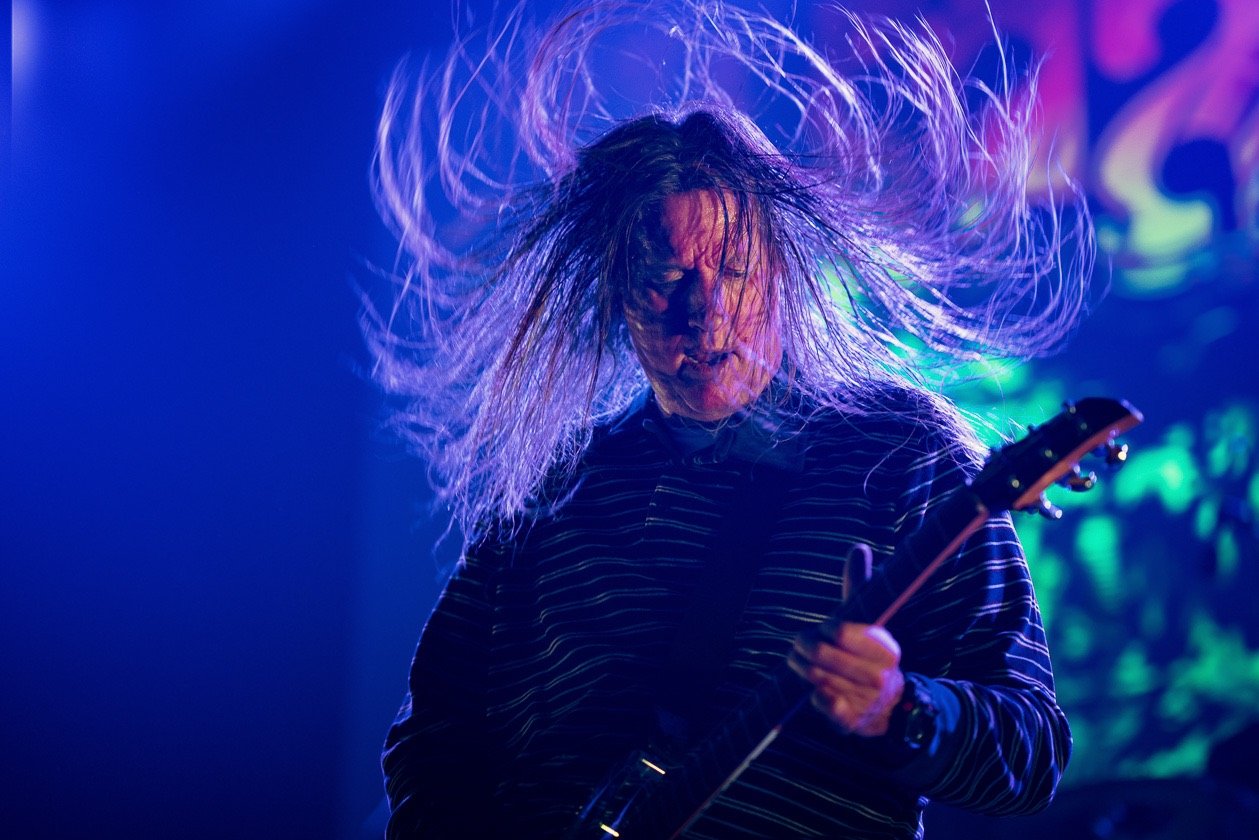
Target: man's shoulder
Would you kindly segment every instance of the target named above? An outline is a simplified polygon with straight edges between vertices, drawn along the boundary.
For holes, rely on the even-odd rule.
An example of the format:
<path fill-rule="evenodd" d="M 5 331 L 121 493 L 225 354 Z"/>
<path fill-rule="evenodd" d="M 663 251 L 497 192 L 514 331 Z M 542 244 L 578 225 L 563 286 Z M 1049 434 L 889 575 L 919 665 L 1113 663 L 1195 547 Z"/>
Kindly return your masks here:
<path fill-rule="evenodd" d="M 620 459 L 641 457 L 654 441 L 644 422 L 650 415 L 650 390 L 644 389 L 622 408 L 595 422 L 591 429 L 589 439 L 584 448 L 582 461 L 587 464 L 609 460 L 615 461 Z"/>
<path fill-rule="evenodd" d="M 976 461 L 979 449 L 974 434 L 955 406 L 945 397 L 925 390 L 894 382 L 879 381 L 866 383 L 829 401 L 817 403 L 808 421 L 810 436 L 821 446 L 831 445 L 852 452 L 867 452 L 902 463 L 924 457 L 947 456 L 960 463 Z"/>

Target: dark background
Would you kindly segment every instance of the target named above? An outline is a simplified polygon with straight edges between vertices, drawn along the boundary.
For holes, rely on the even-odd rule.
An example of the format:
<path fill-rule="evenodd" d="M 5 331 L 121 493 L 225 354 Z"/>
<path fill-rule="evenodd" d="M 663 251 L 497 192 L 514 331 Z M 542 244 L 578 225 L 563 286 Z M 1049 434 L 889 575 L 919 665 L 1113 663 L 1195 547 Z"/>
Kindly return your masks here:
<path fill-rule="evenodd" d="M 11 192 L 5 203 L 3 544 L 4 732 L 0 835 L 20 837 L 346 837 L 382 796 L 376 760 L 385 729 L 403 695 L 406 661 L 437 584 L 426 531 L 424 473 L 378 432 L 382 402 L 358 372 L 369 362 L 358 335 L 355 283 L 368 280 L 363 260 L 389 260 L 392 251 L 372 208 L 367 179 L 377 113 L 389 73 L 406 50 L 423 48 L 449 29 L 449 14 L 418 3 L 285 2 L 200 4 L 15 3 L 14 30 L 30 53 L 15 63 Z"/>
<path fill-rule="evenodd" d="M 374 281 L 368 264 L 390 265 L 395 248 L 374 216 L 367 179 L 376 119 L 390 71 L 407 50 L 423 55 L 449 41 L 451 9 L 444 3 L 317 0 L 161 4 L 18 1 L 12 5 L 11 148 L 4 175 L 1 385 L 5 389 L 0 517 L 2 675 L 0 679 L 0 835 L 19 837 L 351 837 L 380 801 L 378 746 L 402 696 L 409 653 L 439 585 L 433 545 L 444 523 L 429 516 L 423 468 L 382 432 L 383 402 L 361 373 L 370 363 L 358 334 L 356 285 Z M 1110 752 L 1083 753 L 1081 777 L 1200 774 L 1209 745 L 1259 717 L 1259 660 L 1253 613 L 1254 426 L 1232 433 L 1242 465 L 1188 485 L 1186 507 L 1151 494 L 1105 497 L 1108 507 L 1141 511 L 1140 533 L 1120 536 L 1152 565 L 1134 578 L 1116 556 L 1086 565 L 1073 558 L 1071 540 L 1046 548 L 1037 580 L 1048 606 L 1062 613 L 1059 670 L 1084 732 L 1090 731 L 1090 646 L 1119 649 L 1143 636 L 1146 674 L 1136 731 Z M 1089 387 L 1129 396 L 1149 414 L 1145 442 L 1168 469 L 1212 463 L 1207 435 L 1219 407 L 1240 405 L 1253 421 L 1256 384 L 1254 217 L 1234 209 L 1239 175 L 1219 149 L 1181 144 L 1158 181 L 1214 205 L 1218 218 L 1204 258 L 1171 291 L 1151 292 L 1115 250 L 1115 289 L 1069 354 L 1006 388 L 1010 416 L 1051 410 L 1059 392 Z M 1089 71 L 1090 147 L 1125 104 L 1210 35 L 1222 5 L 1169 3 L 1163 31 L 1170 52 L 1145 75 L 1119 83 Z M 1163 617 L 1160 627 L 1125 611 L 1071 634 L 1070 603 L 1124 604 L 1098 583 L 1098 567 L 1131 584 Z M 1165 712 L 1167 696 L 1208 682 L 1223 685 L 1209 726 Z M 1198 612 L 1213 615 L 1237 647 L 1217 663 L 1191 644 Z M 1102 675 L 1104 687 L 1129 700 L 1130 656 Z M 1232 579 L 1204 565 L 1232 533 Z M 973 22 L 972 3 L 927 4 L 935 15 Z M 1102 225 L 1128 221 L 1099 201 Z"/>

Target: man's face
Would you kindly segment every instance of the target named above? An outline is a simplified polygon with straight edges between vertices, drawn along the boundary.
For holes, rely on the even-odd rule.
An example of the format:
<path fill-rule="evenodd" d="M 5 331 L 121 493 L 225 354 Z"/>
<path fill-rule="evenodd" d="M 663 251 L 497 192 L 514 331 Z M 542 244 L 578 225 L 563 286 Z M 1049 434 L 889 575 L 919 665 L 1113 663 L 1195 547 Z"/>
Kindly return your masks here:
<path fill-rule="evenodd" d="M 753 233 L 743 233 L 755 225 L 739 225 L 737 204 L 730 194 L 700 189 L 666 198 L 658 225 L 650 225 L 646 245 L 636 258 L 623 308 L 633 345 L 662 410 L 700 421 L 716 421 L 727 417 L 756 399 L 779 368 L 782 351 L 777 309 L 771 297 L 766 251 Z"/>

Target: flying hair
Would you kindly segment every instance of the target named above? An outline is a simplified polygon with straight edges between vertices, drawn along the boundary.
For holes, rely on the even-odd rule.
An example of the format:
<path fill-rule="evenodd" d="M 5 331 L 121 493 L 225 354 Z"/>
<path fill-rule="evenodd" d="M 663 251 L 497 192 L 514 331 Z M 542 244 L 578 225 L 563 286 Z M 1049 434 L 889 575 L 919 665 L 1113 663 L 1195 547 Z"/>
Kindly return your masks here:
<path fill-rule="evenodd" d="M 1068 181 L 1066 195 L 1032 206 L 1026 190 L 1035 148 L 1035 67 L 1016 78 L 994 33 L 1001 68 L 990 84 L 958 74 L 929 26 L 842 13 L 844 32 L 822 42 L 807 42 L 788 22 L 731 4 L 679 1 L 586 4 L 544 25 L 529 20 L 523 3 L 485 30 L 461 33 L 444 59 L 395 71 L 379 124 L 372 179 L 379 210 L 400 244 L 392 298 L 385 306 L 365 305 L 364 330 L 375 359 L 374 378 L 400 401 L 394 423 L 430 465 L 435 488 L 470 540 L 495 523 L 518 521 L 543 494 L 549 478 L 570 473 L 599 425 L 621 412 L 648 386 L 628 337 L 623 311 L 638 241 L 667 196 L 695 189 L 716 189 L 734 198 L 741 240 L 763 243 L 772 267 L 770 289 L 782 330 L 782 380 L 805 404 L 849 411 L 877 411 L 871 383 L 920 383 L 925 370 L 983 356 L 1031 358 L 1058 350 L 1084 315 L 1094 253 L 1091 224 L 1083 198 Z"/>

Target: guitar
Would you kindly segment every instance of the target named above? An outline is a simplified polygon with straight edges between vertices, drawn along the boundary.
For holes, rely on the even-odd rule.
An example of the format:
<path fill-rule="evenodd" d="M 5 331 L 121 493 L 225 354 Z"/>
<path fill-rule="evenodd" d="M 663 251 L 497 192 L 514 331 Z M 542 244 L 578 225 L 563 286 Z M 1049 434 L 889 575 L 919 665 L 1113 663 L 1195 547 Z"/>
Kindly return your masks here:
<path fill-rule="evenodd" d="M 1079 462 L 1090 453 L 1101 455 L 1112 469 L 1123 465 L 1129 452 L 1126 444 L 1115 444 L 1115 437 L 1142 422 L 1142 415 L 1126 402 L 1104 398 L 1087 398 L 1065 405 L 1063 411 L 1016 442 L 994 450 L 977 476 L 938 502 L 919 528 L 900 543 L 891 557 L 834 614 L 818 625 L 819 632 L 834 631 L 843 620 L 884 625 L 945 561 L 954 556 L 963 542 L 992 516 L 1007 510 L 1030 510 L 1056 520 L 1062 513 L 1043 496 L 1048 487 L 1058 483 L 1078 492 L 1093 488 L 1097 475 L 1080 471 Z M 572 838 L 643 840 L 678 837 L 774 741 L 788 720 L 808 704 L 814 687 L 794 674 L 784 663 L 764 679 L 750 701 L 735 709 L 713 732 L 681 756 L 667 756 L 647 750 L 636 751 L 615 767 L 576 819 L 566 836 Z"/>

